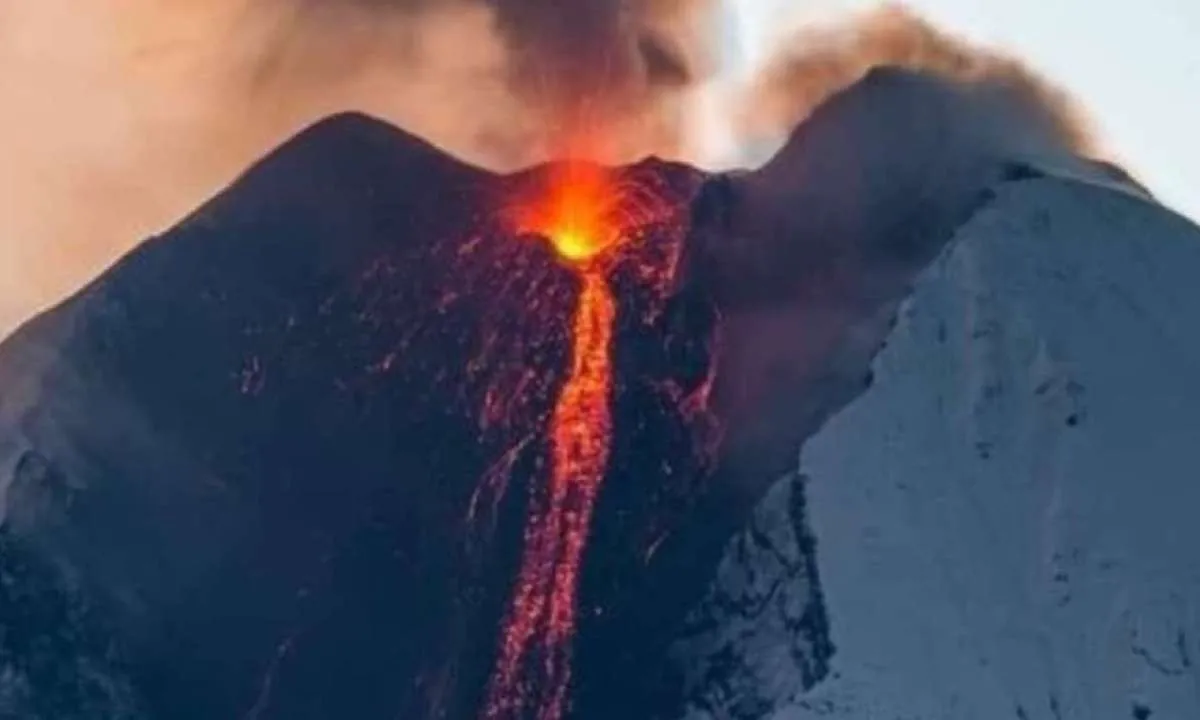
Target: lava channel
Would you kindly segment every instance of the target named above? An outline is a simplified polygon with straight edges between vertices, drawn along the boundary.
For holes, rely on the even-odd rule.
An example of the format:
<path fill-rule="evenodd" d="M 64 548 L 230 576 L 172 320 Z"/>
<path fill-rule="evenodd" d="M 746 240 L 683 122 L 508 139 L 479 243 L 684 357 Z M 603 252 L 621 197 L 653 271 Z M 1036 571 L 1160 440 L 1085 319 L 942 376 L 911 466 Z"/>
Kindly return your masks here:
<path fill-rule="evenodd" d="M 581 562 L 597 495 L 606 473 L 611 443 L 612 343 L 617 310 L 606 272 L 627 227 L 613 211 L 620 192 L 603 169 L 570 162 L 555 175 L 549 194 L 522 210 L 518 221 L 523 229 L 548 239 L 559 257 L 577 275 L 581 287 L 572 323 L 569 375 L 561 389 L 551 417 L 552 464 L 548 492 L 535 496 L 525 530 L 523 555 L 486 700 L 485 718 L 492 720 L 533 716 L 541 720 L 559 720 L 565 714 L 571 679 L 572 648 Z"/>

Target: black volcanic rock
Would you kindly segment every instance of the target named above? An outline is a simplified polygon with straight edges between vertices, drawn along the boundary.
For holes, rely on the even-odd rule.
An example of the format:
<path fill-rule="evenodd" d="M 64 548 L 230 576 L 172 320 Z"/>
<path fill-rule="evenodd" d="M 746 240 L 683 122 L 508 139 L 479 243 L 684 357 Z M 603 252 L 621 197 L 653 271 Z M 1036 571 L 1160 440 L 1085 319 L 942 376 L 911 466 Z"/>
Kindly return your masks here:
<path fill-rule="evenodd" d="M 125 717 L 173 718 L 471 717 L 476 711 L 513 579 L 525 504 L 546 458 L 544 422 L 563 374 L 576 279 L 538 243 L 513 237 L 494 222 L 498 204 L 540 171 L 503 178 L 472 169 L 383 123 L 352 115 L 326 120 L 295 138 L 170 232 L 149 241 L 77 296 L 19 332 L 0 351 L 3 443 L 15 470 L 7 486 L 0 610 L 5 621 L 2 695 L 18 717 Z M 614 283 L 624 283 L 616 403 L 620 417 L 607 492 L 602 498 L 581 599 L 585 614 L 577 644 L 579 687 L 592 683 L 593 671 L 665 645 L 664 629 L 639 634 L 629 576 L 642 571 L 646 545 L 677 515 L 697 473 L 689 436 L 661 388 L 701 380 L 671 377 L 667 365 L 704 367 L 703 347 L 676 340 L 669 351 L 630 274 L 616 269 Z M 660 193 L 686 198 L 699 176 L 679 167 L 650 163 L 626 172 L 652 175 Z M 489 391 L 508 404 L 490 426 L 482 418 Z M 494 466 L 507 458 L 512 470 L 499 479 Z M 627 637 L 616 647 L 589 638 Z"/>

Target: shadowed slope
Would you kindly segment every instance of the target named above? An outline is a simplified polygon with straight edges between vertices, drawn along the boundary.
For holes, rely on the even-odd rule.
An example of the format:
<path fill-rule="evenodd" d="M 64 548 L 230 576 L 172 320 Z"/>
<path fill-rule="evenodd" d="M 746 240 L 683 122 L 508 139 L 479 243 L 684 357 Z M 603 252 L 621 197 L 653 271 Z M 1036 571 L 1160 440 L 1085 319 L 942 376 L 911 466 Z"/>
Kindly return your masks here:
<path fill-rule="evenodd" d="M 32 553 L 82 581 L 89 618 L 115 637 L 118 657 L 153 717 L 370 717 L 469 716 L 474 710 L 510 589 L 524 506 L 545 457 L 544 418 L 563 377 L 574 280 L 540 243 L 514 237 L 496 222 L 497 210 L 529 176 L 502 178 L 468 168 L 388 126 L 359 116 L 340 116 L 304 132 L 170 232 L 143 245 L 80 295 L 15 336 L 2 351 L 5 388 L 28 388 L 26 400 L 6 393 L 4 438 L 15 477 L 7 484 L 6 535 L 14 553 Z M 688 455 L 651 382 L 621 392 L 630 423 L 660 425 L 639 440 L 647 454 L 613 476 L 642 469 L 660 453 Z M 601 567 L 630 570 L 624 555 L 640 555 L 645 516 L 662 492 L 624 508 Z M 641 335 L 643 348 L 625 361 L 630 378 L 663 365 L 653 355 L 654 332 L 635 310 L 624 310 L 623 335 Z M 661 193 L 687 193 L 693 174 L 656 164 L 627 172 L 653 175 Z M 79 711 L 42 696 L 40 710 L 63 717 Z M 617 576 L 585 602 L 597 604 L 622 587 Z M 626 270 L 626 295 L 635 306 L 641 289 Z"/>

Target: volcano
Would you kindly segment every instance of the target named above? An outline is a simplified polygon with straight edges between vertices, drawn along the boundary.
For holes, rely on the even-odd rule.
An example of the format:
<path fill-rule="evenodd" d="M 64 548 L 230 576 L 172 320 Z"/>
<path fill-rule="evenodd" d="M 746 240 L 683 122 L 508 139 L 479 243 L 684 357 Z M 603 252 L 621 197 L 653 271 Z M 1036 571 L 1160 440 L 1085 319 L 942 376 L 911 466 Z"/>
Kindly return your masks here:
<path fill-rule="evenodd" d="M 516 576 L 526 519 L 552 466 L 551 414 L 569 379 L 579 276 L 545 241 L 522 235 L 497 218 L 552 173 L 553 167 L 501 178 L 467 167 L 393 127 L 360 115 L 324 120 L 289 142 L 169 233 L 149 241 L 70 303 L 26 328 L 8 344 L 5 387 L 16 391 L 39 350 L 53 348 L 54 360 L 38 370 L 33 407 L 12 412 L 21 395 L 6 395 L 7 414 L 36 446 L 22 452 L 7 494 L 7 554 L 37 553 L 28 571 L 84 581 L 61 596 L 63 618 L 102 636 L 104 675 L 118 668 L 152 717 L 469 717 L 479 707 Z M 605 489 L 589 539 L 590 561 L 570 589 L 574 654 L 584 695 L 591 664 L 645 666 L 641 653 L 665 642 L 661 631 L 640 625 L 640 570 L 694 493 L 704 458 L 695 451 L 700 411 L 686 410 L 708 380 L 703 309 L 667 308 L 664 287 L 699 176 L 681 167 L 651 161 L 619 172 L 658 199 L 662 212 L 633 229 L 642 245 L 595 282 L 618 289 L 623 302 L 604 319 L 616 336 L 611 403 L 621 420 L 606 437 Z M 121 684 L 61 686 L 38 712 L 68 718 Z M 594 692 L 637 705 L 632 686 Z M 45 445 L 43 431 L 71 441 L 66 456 Z M 36 636 L 48 630 L 32 617 L 20 626 Z"/>
<path fill-rule="evenodd" d="M 944 82 L 883 70 L 826 103 L 760 171 L 714 175 L 653 158 L 619 169 L 560 162 L 500 176 L 468 166 L 393 126 L 355 113 L 324 119 L 290 140 L 174 228 L 146 242 L 73 298 L 24 326 L 0 347 L 0 458 L 5 472 L 0 550 L 0 716 L 20 718 L 282 719 L 331 718 L 675 718 L 696 707 L 717 716 L 762 717 L 800 692 L 830 684 L 835 651 L 803 485 L 768 495 L 795 531 L 791 554 L 746 552 L 741 531 L 774 481 L 794 469 L 800 445 L 871 386 L 874 360 L 895 326 L 909 292 L 980 210 L 994 206 L 1002 188 L 1050 175 L 1141 198 L 1144 192 L 1117 170 L 997 129 Z M 724 642 L 725 633 L 762 613 L 727 590 L 730 561 L 760 580 L 780 571 L 796 592 L 783 633 L 804 641 L 786 665 L 788 692 L 767 701 L 729 678 L 755 663 L 753 649 Z M 575 201 L 538 205 L 578 174 L 602 180 L 606 222 L 556 222 L 577 215 Z M 749 545 L 769 549 L 768 535 L 751 529 Z M 946 137 L 975 152 L 945 152 Z"/>

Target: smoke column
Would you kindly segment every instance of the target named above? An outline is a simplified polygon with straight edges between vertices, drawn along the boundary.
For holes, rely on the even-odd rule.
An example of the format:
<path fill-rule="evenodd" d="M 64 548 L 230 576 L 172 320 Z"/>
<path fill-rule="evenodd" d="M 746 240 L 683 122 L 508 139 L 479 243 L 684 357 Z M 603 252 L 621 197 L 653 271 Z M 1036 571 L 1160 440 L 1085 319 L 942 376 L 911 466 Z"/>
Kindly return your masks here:
<path fill-rule="evenodd" d="M 468 161 L 497 170 L 512 170 L 544 159 L 561 147 L 558 135 L 571 122 L 610 126 L 606 143 L 592 149 L 612 162 L 650 153 L 679 156 L 683 92 L 705 63 L 691 27 L 702 12 L 702 0 L 651 0 L 629 4 L 607 0 L 561 3 L 532 0 L 183 0 L 153 3 L 115 0 L 83 4 L 62 0 L 28 3 L 0 0 L 0 199 L 0 335 L 78 288 L 147 236 L 168 227 L 234 179 L 249 164 L 307 124 L 339 110 L 356 109 L 390 120 Z"/>
<path fill-rule="evenodd" d="M 83 6 L 64 0 L 0 4 L 0 92 L 5 110 L 0 120 L 0 273 L 0 334 L 83 284 L 144 237 L 169 226 L 282 139 L 319 117 L 341 109 L 358 109 L 384 117 L 475 163 L 503 171 L 542 160 L 562 149 L 561 138 L 585 126 L 606 130 L 590 150 L 592 158 L 616 163 L 650 153 L 706 164 L 714 161 L 713 128 L 723 127 L 740 152 L 777 143 L 814 108 L 876 66 L 897 65 L 968 83 L 989 79 L 1015 85 L 1081 151 L 1095 150 L 1087 125 L 1068 97 L 1010 58 L 968 46 L 894 6 L 840 23 L 804 29 L 743 86 L 711 87 L 720 40 L 714 28 L 721 20 L 715 0 L 584 0 L 565 4 L 541 0 L 344 0 L 335 3 L 310 0 L 179 0 L 170 4 L 115 0 Z"/>
<path fill-rule="evenodd" d="M 1076 153 L 1094 157 L 1099 151 L 1089 119 L 1069 95 L 1016 59 L 989 48 L 975 46 L 940 30 L 901 5 L 887 4 L 877 9 L 853 15 L 834 23 L 821 23 L 799 29 L 754 76 L 740 106 L 749 108 L 737 118 L 740 134 L 746 138 L 786 136 L 794 126 L 806 119 L 817 106 L 862 78 L 873 67 L 894 67 L 925 73 L 960 85 L 1001 85 L 1011 89 L 1029 109 Z"/>

